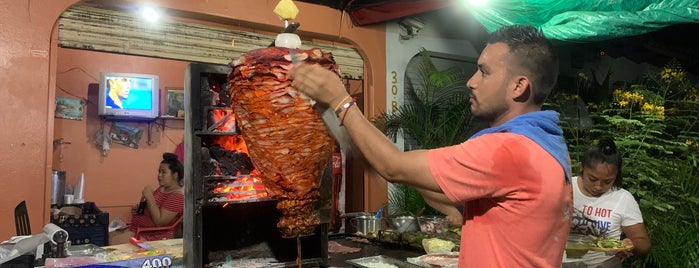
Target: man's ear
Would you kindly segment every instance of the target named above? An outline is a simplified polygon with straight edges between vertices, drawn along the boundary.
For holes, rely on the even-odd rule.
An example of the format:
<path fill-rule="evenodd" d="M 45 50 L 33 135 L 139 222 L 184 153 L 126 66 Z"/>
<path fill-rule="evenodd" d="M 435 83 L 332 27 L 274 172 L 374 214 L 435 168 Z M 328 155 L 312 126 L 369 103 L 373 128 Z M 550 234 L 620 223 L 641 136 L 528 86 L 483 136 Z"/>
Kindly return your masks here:
<path fill-rule="evenodd" d="M 520 100 L 524 100 L 530 98 L 533 93 L 531 90 L 530 84 L 528 78 L 524 76 L 517 76 L 519 77 L 515 77 L 514 81 L 515 85 L 514 86 L 513 95 L 514 99 Z"/>

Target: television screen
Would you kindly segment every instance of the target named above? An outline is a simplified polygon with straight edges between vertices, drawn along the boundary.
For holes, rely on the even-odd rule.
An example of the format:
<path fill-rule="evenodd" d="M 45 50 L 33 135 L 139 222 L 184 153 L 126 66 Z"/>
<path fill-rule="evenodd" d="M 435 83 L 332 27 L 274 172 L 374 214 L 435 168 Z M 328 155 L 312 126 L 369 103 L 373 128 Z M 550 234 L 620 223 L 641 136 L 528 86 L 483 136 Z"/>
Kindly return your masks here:
<path fill-rule="evenodd" d="M 127 119 L 153 119 L 159 117 L 159 76 L 147 74 L 117 73 L 101 73 L 100 78 L 99 103 L 99 115 L 107 118 L 116 119 L 122 118 Z"/>

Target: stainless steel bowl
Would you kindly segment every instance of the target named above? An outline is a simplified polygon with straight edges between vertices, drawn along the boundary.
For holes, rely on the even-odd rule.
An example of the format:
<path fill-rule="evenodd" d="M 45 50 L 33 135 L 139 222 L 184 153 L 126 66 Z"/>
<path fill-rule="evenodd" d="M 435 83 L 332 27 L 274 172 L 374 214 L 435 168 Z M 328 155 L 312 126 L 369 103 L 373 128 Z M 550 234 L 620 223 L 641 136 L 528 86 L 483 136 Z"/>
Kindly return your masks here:
<path fill-rule="evenodd" d="M 395 232 L 402 233 L 408 231 L 416 231 L 419 229 L 419 225 L 415 216 L 403 215 L 405 216 L 397 216 L 388 218 L 389 225 Z"/>

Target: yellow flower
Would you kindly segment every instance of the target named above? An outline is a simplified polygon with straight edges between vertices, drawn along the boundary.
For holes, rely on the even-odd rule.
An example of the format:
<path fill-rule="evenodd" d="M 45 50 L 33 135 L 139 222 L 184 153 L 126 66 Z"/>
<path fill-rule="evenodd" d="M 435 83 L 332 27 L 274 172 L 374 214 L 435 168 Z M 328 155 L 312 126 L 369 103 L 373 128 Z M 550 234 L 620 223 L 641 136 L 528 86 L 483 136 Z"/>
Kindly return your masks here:
<path fill-rule="evenodd" d="M 653 111 L 655 115 L 659 116 L 659 117 L 664 119 L 665 107 L 663 106 L 655 106 L 655 107 L 654 111 Z"/>
<path fill-rule="evenodd" d="M 623 91 L 620 89 L 616 89 L 613 91 L 613 95 L 616 97 L 620 97 L 618 96 L 622 95 Z"/>
<path fill-rule="evenodd" d="M 625 100 L 621 100 L 620 99 L 619 104 L 621 107 L 626 107 L 629 103 L 629 102 Z"/>
<path fill-rule="evenodd" d="M 637 103 L 641 104 L 644 99 L 644 96 L 637 92 L 634 92 L 630 94 L 629 100 L 633 103 Z"/>
<path fill-rule="evenodd" d="M 660 72 L 660 77 L 664 82 L 669 83 L 673 81 L 680 81 L 684 79 L 685 77 L 685 73 L 681 65 L 676 61 L 672 61 L 666 65 Z"/>

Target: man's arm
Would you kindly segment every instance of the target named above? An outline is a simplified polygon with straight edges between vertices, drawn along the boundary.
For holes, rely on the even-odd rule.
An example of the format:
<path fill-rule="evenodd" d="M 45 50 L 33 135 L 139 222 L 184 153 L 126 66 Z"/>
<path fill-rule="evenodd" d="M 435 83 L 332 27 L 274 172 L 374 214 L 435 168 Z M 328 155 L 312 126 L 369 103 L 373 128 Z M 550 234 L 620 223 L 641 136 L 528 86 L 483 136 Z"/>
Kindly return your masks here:
<path fill-rule="evenodd" d="M 384 178 L 392 182 L 402 183 L 433 191 L 441 191 L 431 174 L 427 162 L 427 151 L 421 150 L 402 152 L 380 131 L 370 122 L 366 119 L 356 105 L 351 105 L 346 109 L 342 110 L 338 115 L 355 145 L 377 172 Z M 317 101 L 327 105 L 333 109 L 342 105 L 349 99 L 345 88 L 337 74 L 332 72 L 317 65 L 301 65 L 294 66 L 292 73 L 294 80 L 292 85 L 299 90 Z"/>
<path fill-rule="evenodd" d="M 449 200 L 444 193 L 431 191 L 426 190 L 417 188 L 417 190 L 423 197 L 426 203 L 433 208 L 442 213 L 446 216 L 446 218 L 452 226 L 461 226 L 463 223 L 463 217 L 462 212 L 458 210 L 457 206 L 459 206 L 459 204 L 454 203 Z"/>

